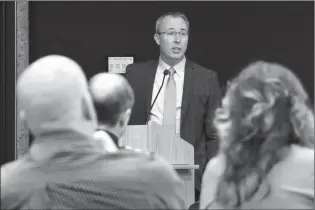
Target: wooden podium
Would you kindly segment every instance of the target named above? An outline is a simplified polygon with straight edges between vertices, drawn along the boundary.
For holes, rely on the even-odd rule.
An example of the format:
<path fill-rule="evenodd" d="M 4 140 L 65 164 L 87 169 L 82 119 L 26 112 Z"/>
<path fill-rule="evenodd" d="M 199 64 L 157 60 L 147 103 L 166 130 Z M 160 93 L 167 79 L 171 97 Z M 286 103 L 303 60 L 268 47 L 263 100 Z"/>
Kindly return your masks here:
<path fill-rule="evenodd" d="M 195 202 L 195 183 L 194 170 L 199 169 L 199 165 L 194 165 L 194 150 L 193 146 L 173 133 L 175 129 L 169 126 L 161 126 L 155 123 L 150 123 L 150 125 L 131 125 L 126 128 L 126 131 L 119 141 L 119 146 L 123 146 L 127 145 L 133 148 L 137 148 L 146 151 L 153 152 L 167 161 L 178 173 L 184 183 L 184 192 L 186 204 L 189 206 Z"/>

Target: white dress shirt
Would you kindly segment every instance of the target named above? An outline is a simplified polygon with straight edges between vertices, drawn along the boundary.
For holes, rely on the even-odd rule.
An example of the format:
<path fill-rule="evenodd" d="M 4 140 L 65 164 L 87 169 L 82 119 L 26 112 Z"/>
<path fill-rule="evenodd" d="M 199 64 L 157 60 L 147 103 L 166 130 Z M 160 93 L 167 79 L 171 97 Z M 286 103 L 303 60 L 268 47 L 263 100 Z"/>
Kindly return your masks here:
<path fill-rule="evenodd" d="M 180 134 L 180 128 L 181 110 L 182 100 L 184 81 L 185 69 L 186 59 L 184 56 L 184 58 L 181 62 L 174 66 L 173 67 L 175 70 L 174 78 L 176 85 L 176 134 Z M 165 78 L 165 80 L 163 86 L 159 95 L 151 111 L 150 115 L 149 124 L 151 120 L 161 125 L 163 124 L 163 120 L 164 100 L 166 84 L 169 78 L 169 73 Z M 164 70 L 168 70 L 172 66 L 170 66 L 164 62 L 161 58 L 159 58 L 159 62 L 156 73 L 153 88 L 151 104 L 152 104 L 157 94 L 159 89 L 161 86 L 164 74 Z"/>
<path fill-rule="evenodd" d="M 94 132 L 94 138 L 96 142 L 101 144 L 99 145 L 107 152 L 117 152 L 118 150 L 118 149 L 111 137 L 110 138 L 109 134 L 102 130 L 97 130 L 99 131 Z"/>

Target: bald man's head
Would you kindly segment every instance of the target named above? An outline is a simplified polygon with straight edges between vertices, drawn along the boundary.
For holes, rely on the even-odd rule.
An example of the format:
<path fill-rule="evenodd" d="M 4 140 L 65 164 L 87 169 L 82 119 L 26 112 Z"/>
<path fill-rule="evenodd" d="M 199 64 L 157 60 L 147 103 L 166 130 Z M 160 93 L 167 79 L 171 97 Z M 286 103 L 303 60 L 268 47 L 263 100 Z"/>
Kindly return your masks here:
<path fill-rule="evenodd" d="M 52 131 L 58 129 L 73 129 L 82 131 L 81 126 L 86 127 L 86 131 L 94 129 L 96 125 L 96 116 L 88 90 L 87 80 L 80 66 L 74 61 L 66 57 L 57 55 L 49 55 L 37 60 L 28 67 L 21 75 L 18 80 L 17 85 L 18 99 L 21 110 L 21 115 L 26 121 L 31 130 L 35 136 L 48 131 Z"/>
<path fill-rule="evenodd" d="M 126 79 L 122 76 L 117 74 L 104 73 L 100 73 L 91 78 L 90 83 L 90 89 L 94 104 L 97 114 L 99 122 L 103 124 L 114 126 L 118 123 L 118 120 L 121 114 L 127 110 L 133 108 L 134 102 L 134 93 L 130 85 Z"/>

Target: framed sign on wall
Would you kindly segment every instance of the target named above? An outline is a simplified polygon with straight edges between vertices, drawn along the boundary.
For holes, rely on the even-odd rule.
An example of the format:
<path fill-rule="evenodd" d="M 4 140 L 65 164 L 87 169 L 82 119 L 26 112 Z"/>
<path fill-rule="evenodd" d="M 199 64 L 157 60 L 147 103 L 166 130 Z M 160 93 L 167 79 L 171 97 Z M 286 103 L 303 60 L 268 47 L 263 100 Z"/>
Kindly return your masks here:
<path fill-rule="evenodd" d="M 111 73 L 120 73 L 118 74 L 126 73 L 126 66 L 134 62 L 134 58 L 132 57 L 108 57 L 108 72 Z"/>

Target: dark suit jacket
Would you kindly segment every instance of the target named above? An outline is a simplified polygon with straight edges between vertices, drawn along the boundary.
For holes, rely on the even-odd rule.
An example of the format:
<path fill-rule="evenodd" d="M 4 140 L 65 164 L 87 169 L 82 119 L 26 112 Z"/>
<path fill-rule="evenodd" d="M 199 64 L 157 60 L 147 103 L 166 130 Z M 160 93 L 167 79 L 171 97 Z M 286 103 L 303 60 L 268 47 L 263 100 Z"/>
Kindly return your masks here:
<path fill-rule="evenodd" d="M 186 61 L 184 83 L 181 112 L 181 121 L 180 134 L 181 138 L 193 145 L 195 149 L 195 164 L 199 164 L 200 168 L 196 173 L 196 188 L 200 189 L 202 173 L 208 160 L 215 155 L 217 148 L 216 136 L 212 124 L 214 112 L 221 100 L 221 90 L 216 72 L 205 68 L 187 59 Z M 126 76 L 135 93 L 136 102 L 131 117 L 129 125 L 141 125 L 146 124 L 146 120 L 149 119 L 149 111 L 151 103 L 152 94 L 153 86 L 158 64 L 158 60 L 127 65 Z"/>

